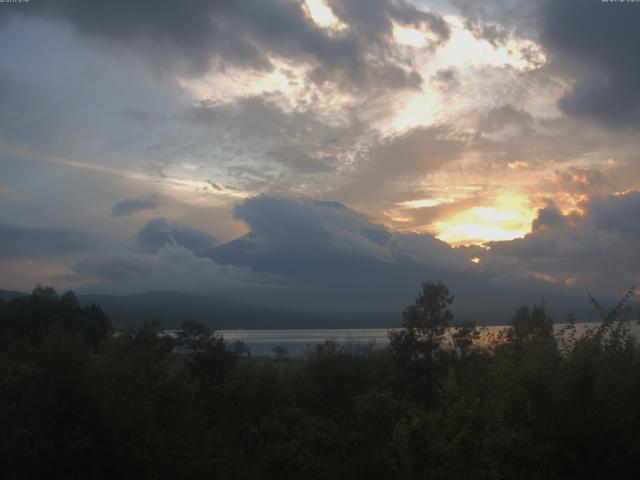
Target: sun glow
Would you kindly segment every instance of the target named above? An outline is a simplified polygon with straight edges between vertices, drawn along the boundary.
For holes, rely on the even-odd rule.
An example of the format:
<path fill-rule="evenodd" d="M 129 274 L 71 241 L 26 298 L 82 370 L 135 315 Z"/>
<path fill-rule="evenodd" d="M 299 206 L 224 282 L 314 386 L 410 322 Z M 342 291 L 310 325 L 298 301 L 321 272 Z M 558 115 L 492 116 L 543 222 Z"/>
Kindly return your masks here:
<path fill-rule="evenodd" d="M 511 240 L 522 237 L 530 232 L 531 223 L 535 216 L 536 210 L 524 195 L 513 193 L 498 196 L 492 206 L 478 206 L 462 211 L 443 221 L 435 223 L 438 238 L 454 245 L 481 244 L 492 241 Z"/>

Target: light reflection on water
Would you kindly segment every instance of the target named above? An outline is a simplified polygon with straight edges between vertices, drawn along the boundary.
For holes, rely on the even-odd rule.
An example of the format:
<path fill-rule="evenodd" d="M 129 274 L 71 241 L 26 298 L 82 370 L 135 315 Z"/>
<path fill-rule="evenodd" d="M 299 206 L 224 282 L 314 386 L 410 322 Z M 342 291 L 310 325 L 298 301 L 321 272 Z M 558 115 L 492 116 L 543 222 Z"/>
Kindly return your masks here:
<path fill-rule="evenodd" d="M 261 356 L 276 356 L 272 349 L 277 346 L 283 346 L 289 356 L 301 356 L 307 349 L 330 340 L 342 345 L 366 346 L 370 345 L 375 349 L 384 348 L 389 342 L 387 337 L 388 329 L 379 329 L 320 329 L 306 330 L 302 329 L 290 330 L 218 330 L 217 333 L 221 335 L 230 343 L 237 341 L 242 341 L 249 347 L 252 355 Z M 489 338 L 497 335 L 508 326 L 502 325 L 484 327 L 483 338 Z M 590 327 L 597 327 L 598 323 L 580 323 L 575 325 L 578 336 Z M 640 333 L 640 328 L 636 323 L 632 323 L 632 331 L 637 337 Z M 562 330 L 567 324 L 557 324 L 553 327 L 558 331 Z"/>

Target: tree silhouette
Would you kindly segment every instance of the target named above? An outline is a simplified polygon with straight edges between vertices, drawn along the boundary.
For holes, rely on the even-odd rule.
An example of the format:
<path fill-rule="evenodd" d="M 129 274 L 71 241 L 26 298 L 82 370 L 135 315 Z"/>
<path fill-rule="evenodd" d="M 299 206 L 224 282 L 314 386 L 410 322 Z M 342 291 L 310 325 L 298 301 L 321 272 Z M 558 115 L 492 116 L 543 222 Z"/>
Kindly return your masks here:
<path fill-rule="evenodd" d="M 90 340 L 92 307 L 80 306 L 72 292 L 59 296 L 51 289 L 37 288 L 33 295 L 0 303 L 0 471 L 6 479 L 49 478 L 228 478 L 251 479 L 404 478 L 408 479 L 493 478 L 634 478 L 640 466 L 640 348 L 631 329 L 632 290 L 610 315 L 604 308 L 602 321 L 558 347 L 560 336 L 542 307 L 521 307 L 503 333 L 477 343 L 479 331 L 471 323 L 447 330 L 453 316 L 448 308 L 454 299 L 444 284 L 430 282 L 423 285 L 414 303 L 405 309 L 403 327 L 392 333 L 390 350 L 361 349 L 328 341 L 307 350 L 305 356 L 283 363 L 274 358 L 239 358 L 244 343 L 228 344 L 207 325 L 187 320 L 174 338 L 165 334 L 157 320 L 107 336 L 94 348 Z"/>
<path fill-rule="evenodd" d="M 408 306 L 403 313 L 402 329 L 389 332 L 390 346 L 400 367 L 418 380 L 413 383 L 424 386 L 422 394 L 427 394 L 432 387 L 434 358 L 435 353 L 440 349 L 446 330 L 453 318 L 453 314 L 448 307 L 453 301 L 453 296 L 446 285 L 441 282 L 424 282 L 414 304 Z"/>
<path fill-rule="evenodd" d="M 279 344 L 278 345 L 274 345 L 271 349 L 272 351 L 275 355 L 278 360 L 279 360 L 287 356 L 289 352 L 287 347 L 285 345 Z"/>
<path fill-rule="evenodd" d="M 95 349 L 102 341 L 108 337 L 112 330 L 110 320 L 100 307 L 94 304 L 84 305 L 80 304 L 74 292 L 69 291 L 59 296 L 53 288 L 38 285 L 29 296 L 13 298 L 0 310 L 0 332 L 9 337 L 27 339 L 36 344 L 40 343 L 52 331 L 56 329 L 79 334 L 87 345 Z"/>

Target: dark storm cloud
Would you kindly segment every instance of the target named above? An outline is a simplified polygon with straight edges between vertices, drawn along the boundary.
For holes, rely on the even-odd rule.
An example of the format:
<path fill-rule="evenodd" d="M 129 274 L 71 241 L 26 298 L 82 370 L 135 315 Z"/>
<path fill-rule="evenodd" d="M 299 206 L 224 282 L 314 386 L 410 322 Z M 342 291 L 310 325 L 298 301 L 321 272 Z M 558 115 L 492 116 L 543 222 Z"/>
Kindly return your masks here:
<path fill-rule="evenodd" d="M 456 7 L 465 19 L 466 26 L 476 37 L 484 39 L 494 45 L 500 45 L 509 39 L 513 29 L 517 29 L 522 34 L 529 36 L 535 36 L 535 22 L 539 7 L 538 3 L 527 0 L 487 0 L 480 2 L 476 0 L 450 0 L 452 5 Z"/>
<path fill-rule="evenodd" d="M 370 41 L 376 40 L 382 32 L 390 35 L 392 28 L 391 20 L 418 28 L 426 28 L 441 38 L 446 39 L 449 35 L 449 29 L 445 21 L 439 15 L 418 10 L 408 2 L 403 0 L 395 1 L 391 0 L 329 0 L 327 3 L 341 20 L 350 25 Z"/>
<path fill-rule="evenodd" d="M 437 266 L 420 264 L 424 252 L 429 252 L 443 261 L 453 249 L 429 236 L 424 242 L 408 240 L 412 248 L 403 248 L 394 234 L 385 228 L 370 221 L 367 217 L 336 202 L 319 201 L 268 196 L 249 198 L 236 208 L 236 217 L 246 222 L 251 233 L 213 249 L 208 254 L 216 263 L 248 267 L 255 271 L 273 274 L 285 279 L 287 288 L 269 292 L 264 296 L 254 296 L 255 301 L 304 308 L 372 308 L 396 308 L 409 299 L 420 278 L 436 275 Z"/>
<path fill-rule="evenodd" d="M 255 274 L 249 268 L 218 265 L 208 258 L 199 257 L 189 250 L 179 245 L 171 244 L 162 247 L 155 252 L 147 252 L 115 251 L 109 254 L 88 256 L 74 266 L 74 276 L 89 277 L 98 282 L 91 287 L 98 285 L 102 292 L 122 293 L 140 292 L 158 290 L 174 290 L 207 293 L 216 292 L 229 288 L 261 286 L 278 281 L 273 276 Z"/>
<path fill-rule="evenodd" d="M 335 201 L 321 201 L 306 199 L 295 199 L 271 196 L 258 196 L 246 200 L 235 209 L 236 218 L 246 222 L 250 230 L 249 234 L 218 248 L 231 250 L 236 247 L 249 250 L 252 254 L 284 256 L 293 255 L 289 260 L 283 259 L 284 263 L 290 264 L 302 259 L 311 257 L 324 258 L 336 269 L 342 269 L 341 261 L 352 261 L 366 259 L 387 264 L 403 264 L 409 262 L 427 264 L 435 269 L 447 265 L 451 271 L 467 268 L 464 254 L 458 254 L 455 249 L 430 235 L 406 234 L 394 232 L 379 224 L 374 223 L 370 218 Z M 304 274 L 313 278 L 313 269 Z"/>
<path fill-rule="evenodd" d="M 89 2 L 82 0 L 57 0 L 45 2 L 32 2 L 15 11 L 21 14 L 65 20 L 80 33 L 113 40 L 123 45 L 141 47 L 149 59 L 162 68 L 171 68 L 185 63 L 193 74 L 202 74 L 209 69 L 213 60 L 218 59 L 225 63 L 267 70 L 272 67 L 270 58 L 277 56 L 309 64 L 314 71 L 312 77 L 318 82 L 330 79 L 346 85 L 397 88 L 416 88 L 421 82 L 420 75 L 397 56 L 389 45 L 393 22 L 423 26 L 430 29 L 441 42 L 449 36 L 446 24 L 439 16 L 421 11 L 404 1 L 376 0 L 374 7 L 370 2 L 332 1 L 336 15 L 350 27 L 343 33 L 333 34 L 316 26 L 306 14 L 302 2 L 293 0 L 246 0 L 235 2 L 220 0 L 195 0 L 187 2 L 176 0 L 130 2 L 122 0 L 103 2 Z M 373 54 L 377 61 L 369 60 Z"/>
<path fill-rule="evenodd" d="M 614 195 L 593 204 L 590 210 L 591 217 L 595 225 L 600 229 L 611 232 L 615 232 L 630 241 L 637 241 L 640 237 L 640 192 L 634 192 L 632 193 Z"/>
<path fill-rule="evenodd" d="M 491 249 L 487 255 L 487 263 L 496 265 L 497 270 L 508 271 L 505 264 L 512 258 L 515 270 L 544 274 L 549 280 L 559 285 L 569 285 L 584 291 L 591 290 L 617 295 L 636 284 L 640 267 L 640 256 L 638 252 L 638 240 L 640 236 L 640 192 L 631 192 L 624 194 L 612 195 L 595 199 L 587 205 L 584 215 L 573 214 L 564 215 L 552 204 L 540 210 L 533 224 L 533 231 L 521 239 L 491 243 Z"/>
<path fill-rule="evenodd" d="M 370 254 L 374 255 L 383 253 L 379 250 L 379 242 L 371 240 L 372 234 L 376 238 L 384 238 L 384 228 L 371 223 L 368 218 L 335 202 L 315 202 L 311 200 L 299 200 L 269 196 L 261 196 L 248 199 L 235 208 L 235 218 L 245 221 L 250 227 L 252 234 L 260 238 L 260 250 L 272 252 L 313 253 L 342 250 L 364 255 Z"/>
<path fill-rule="evenodd" d="M 72 230 L 26 227 L 17 225 L 0 223 L 0 258 L 7 258 L 54 257 L 58 255 L 65 255 L 90 252 L 96 248 L 96 240 L 90 235 Z"/>
<path fill-rule="evenodd" d="M 566 0 L 562 1 L 544 1 L 539 17 L 542 43 L 554 57 L 554 67 L 576 80 L 573 88 L 559 103 L 565 113 L 579 117 L 593 118 L 610 126 L 631 125 L 637 126 L 640 122 L 640 58 L 637 49 L 640 39 L 640 5 L 632 3 L 616 3 L 597 0 Z"/>
<path fill-rule="evenodd" d="M 189 227 L 173 223 L 161 217 L 150 221 L 138 232 L 137 237 L 138 242 L 144 250 L 155 251 L 167 245 L 178 245 L 187 249 L 193 252 L 201 251 L 215 246 L 218 242 L 215 238 L 205 232 Z"/>
<path fill-rule="evenodd" d="M 522 0 L 494 0 L 483 2 L 471 0 L 451 0 L 466 19 L 467 26 L 476 36 L 498 45 L 509 39 L 513 29 L 521 35 L 534 39 L 542 44 L 551 62 L 545 67 L 546 74 L 559 75 L 569 80 L 573 85 L 569 92 L 560 100 L 559 105 L 564 113 L 580 118 L 589 118 L 611 127 L 627 125 L 636 126 L 640 123 L 640 93 L 637 88 L 640 78 L 640 58 L 637 54 L 637 45 L 640 40 L 640 5 L 634 2 L 607 2 L 600 0 L 544 0 L 537 2 Z"/>
<path fill-rule="evenodd" d="M 246 222 L 250 230 L 249 234 L 212 249 L 205 254 L 217 264 L 248 267 L 255 271 L 276 275 L 285 280 L 282 289 L 251 293 L 254 302 L 300 308 L 330 308 L 398 309 L 410 300 L 417 285 L 428 279 L 442 279 L 458 294 L 460 307 L 487 306 L 493 302 L 515 305 L 543 292 L 549 293 L 550 285 L 520 270 L 512 273 L 507 282 L 499 284 L 493 280 L 503 278 L 504 269 L 500 261 L 496 262 L 496 271 L 475 265 L 471 259 L 484 249 L 454 248 L 428 234 L 406 234 L 394 232 L 374 223 L 365 216 L 339 203 L 267 196 L 249 198 L 236 208 L 236 217 Z"/>
<path fill-rule="evenodd" d="M 144 198 L 138 198 L 126 199 L 115 204 L 112 209 L 112 216 L 119 217 L 127 216 L 139 211 L 145 210 L 156 209 L 158 206 L 158 200 L 154 197 L 146 197 Z"/>
<path fill-rule="evenodd" d="M 532 231 L 537 231 L 546 228 L 555 228 L 565 224 L 567 220 L 558 207 L 554 203 L 549 203 L 547 206 L 539 210 L 537 215 L 532 224 Z"/>

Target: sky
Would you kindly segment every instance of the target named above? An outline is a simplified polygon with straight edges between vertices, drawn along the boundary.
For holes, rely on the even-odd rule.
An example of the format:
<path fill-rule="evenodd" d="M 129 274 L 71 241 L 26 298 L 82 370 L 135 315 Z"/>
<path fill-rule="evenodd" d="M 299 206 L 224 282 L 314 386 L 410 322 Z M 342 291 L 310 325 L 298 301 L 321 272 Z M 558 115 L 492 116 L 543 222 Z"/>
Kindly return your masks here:
<path fill-rule="evenodd" d="M 443 280 L 472 307 L 504 299 L 586 298 L 587 292 L 615 299 L 640 280 L 640 58 L 635 50 L 640 40 L 640 3 L 593 0 L 538 1 L 524 0 L 250 0 L 136 1 L 34 0 L 0 5 L 0 289 L 29 290 L 39 283 L 81 292 L 130 293 L 152 290 L 174 290 L 221 295 L 269 305 L 334 309 L 396 308 L 412 298 L 422 280 Z"/>

